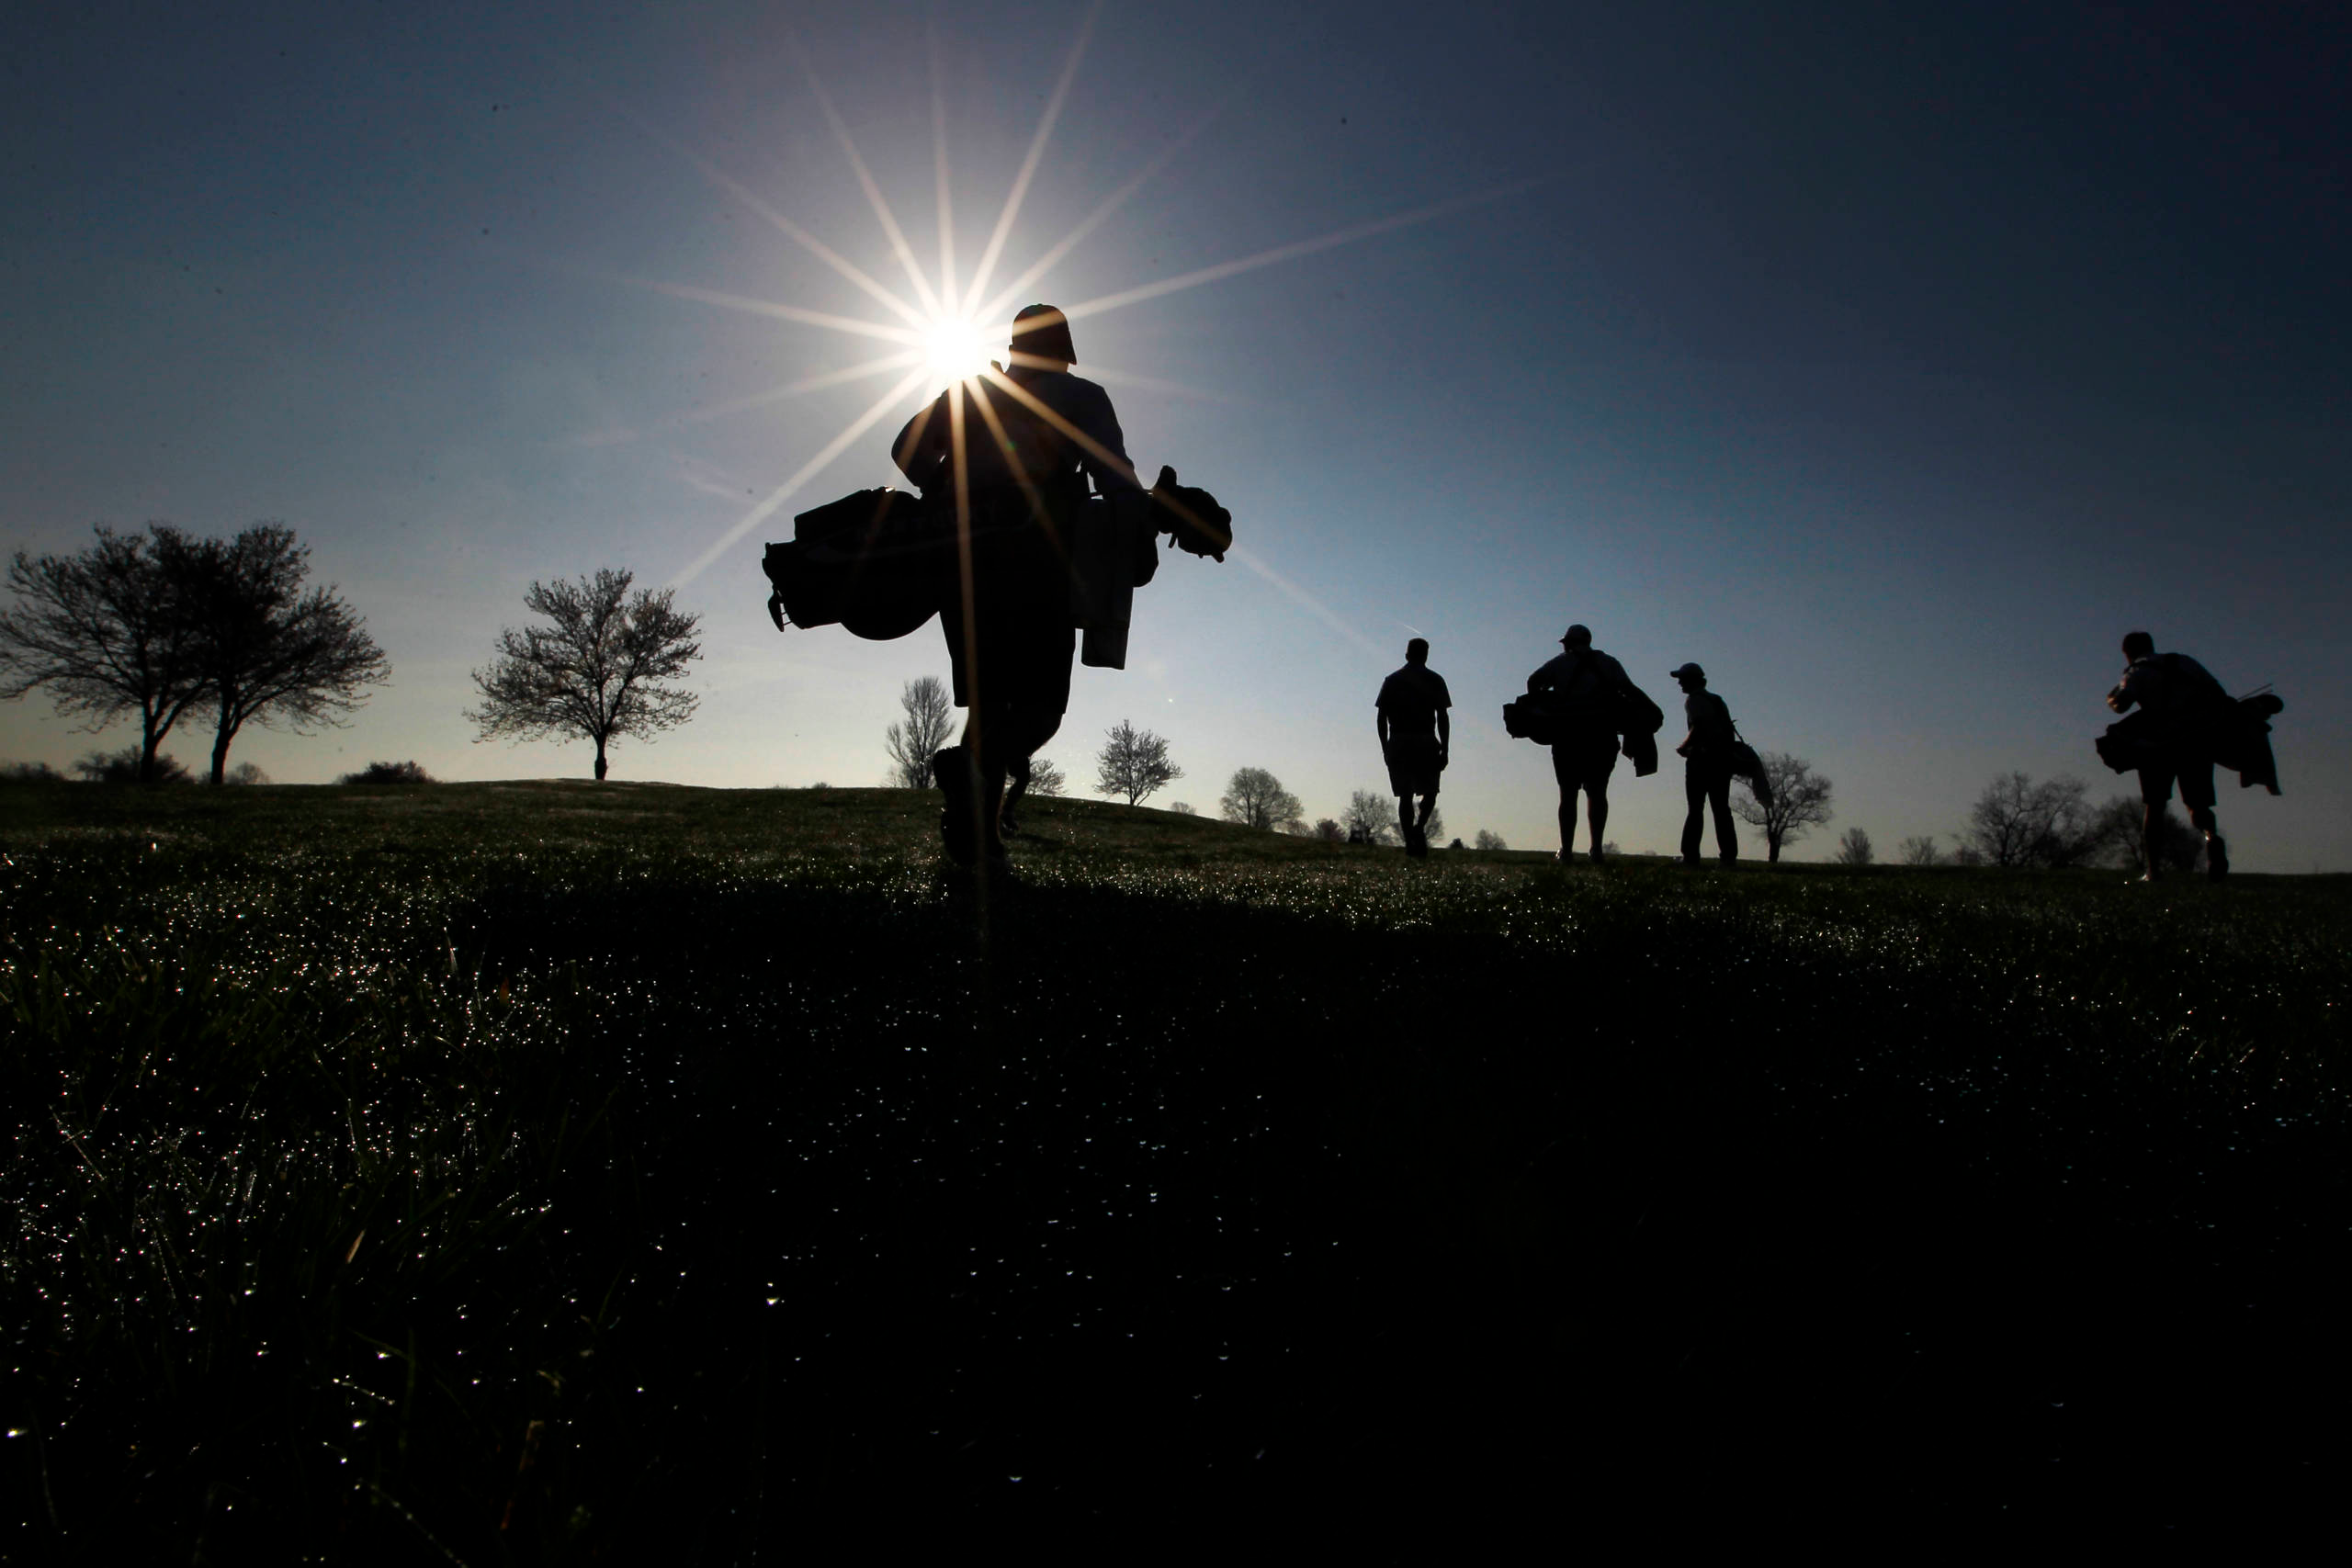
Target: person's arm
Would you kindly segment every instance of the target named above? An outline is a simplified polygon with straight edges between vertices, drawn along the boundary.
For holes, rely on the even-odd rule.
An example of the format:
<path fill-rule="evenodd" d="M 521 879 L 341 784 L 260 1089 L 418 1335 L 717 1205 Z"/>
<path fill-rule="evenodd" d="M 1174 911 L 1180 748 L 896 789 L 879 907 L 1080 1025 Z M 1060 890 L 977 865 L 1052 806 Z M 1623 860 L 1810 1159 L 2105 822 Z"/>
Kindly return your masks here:
<path fill-rule="evenodd" d="M 2139 699 L 2133 689 L 2137 666 L 2127 670 L 2124 675 L 2106 696 L 2106 705 L 2116 714 L 2126 713 Z"/>
<path fill-rule="evenodd" d="M 1378 707 L 1376 711 L 1376 729 L 1384 756 L 1388 752 L 1391 736 L 1391 723 L 1389 715 L 1385 707 Z"/>
<path fill-rule="evenodd" d="M 1099 491 L 1107 495 L 1117 490 L 1143 490 L 1124 445 L 1123 432 L 1107 394 L 1095 387 L 1078 417 L 1071 422 L 1091 440 L 1092 446 L 1079 442 L 1081 466 Z"/>
<path fill-rule="evenodd" d="M 1439 756 L 1439 766 L 1443 769 L 1450 760 L 1450 707 L 1441 706 L 1436 713 L 1438 737 L 1440 744 Z"/>
<path fill-rule="evenodd" d="M 902 428 L 892 447 L 894 461 L 904 476 L 920 489 L 928 487 L 933 479 L 949 441 L 948 419 L 943 396 L 922 408 Z"/>

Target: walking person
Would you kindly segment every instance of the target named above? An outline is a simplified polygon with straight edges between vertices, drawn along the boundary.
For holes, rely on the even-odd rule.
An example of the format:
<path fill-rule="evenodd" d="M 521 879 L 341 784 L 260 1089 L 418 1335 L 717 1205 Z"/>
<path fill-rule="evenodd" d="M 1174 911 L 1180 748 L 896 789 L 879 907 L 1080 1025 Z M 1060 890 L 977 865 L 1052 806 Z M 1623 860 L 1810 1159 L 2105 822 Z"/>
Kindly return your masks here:
<path fill-rule="evenodd" d="M 1676 750 L 1686 761 L 1685 780 L 1688 808 L 1680 843 L 1681 861 L 1687 865 L 1698 864 L 1704 811 L 1712 809 L 1720 862 L 1727 863 L 1737 859 L 1736 841 L 1729 801 L 1733 750 L 1736 739 L 1729 710 L 1723 698 L 1708 690 L 1704 671 L 1696 662 L 1688 662 L 1669 672 L 1684 693 L 1688 732 Z"/>
<path fill-rule="evenodd" d="M 1407 644 L 1406 664 L 1386 677 L 1376 700 L 1376 728 L 1393 790 L 1399 802 L 1399 820 L 1407 854 L 1419 859 L 1428 855 L 1426 829 L 1436 804 L 1440 777 L 1450 758 L 1450 693 L 1442 677 L 1428 668 L 1429 643 L 1416 637 Z"/>
<path fill-rule="evenodd" d="M 2178 652 L 2157 653 L 2151 634 L 2135 630 L 2126 635 L 2120 646 L 2129 666 L 2105 700 L 2111 710 L 2121 715 L 2137 705 L 2149 729 L 2147 759 L 2138 769 L 2143 807 L 2142 842 L 2144 881 L 2154 882 L 2160 876 L 2163 818 L 2177 783 L 2192 824 L 2203 836 L 2208 879 L 2225 878 L 2230 863 L 2215 815 L 2214 754 L 2224 731 L 2235 717 L 2235 705 L 2222 684 L 2194 659 Z"/>
<path fill-rule="evenodd" d="M 1058 730 L 1069 703 L 1077 636 L 1070 610 L 1067 560 L 1071 522 L 1092 487 L 1103 494 L 1140 490 L 1109 396 L 1101 386 L 1069 373 L 1076 357 L 1067 318 L 1052 306 L 1032 305 L 1017 313 L 1008 370 L 950 387 L 910 421 L 892 446 L 899 468 L 930 498 L 961 493 L 967 510 L 963 580 L 942 611 L 956 704 L 968 711 L 964 740 L 935 754 L 935 774 L 946 801 L 942 826 L 947 854 L 959 865 L 980 858 L 998 870 L 1007 869 L 1001 826 L 1009 780 L 1026 780 L 1034 753 Z"/>
<path fill-rule="evenodd" d="M 1616 659 L 1592 648 L 1592 633 L 1584 625 L 1570 625 L 1561 639 L 1563 651 L 1528 676 L 1527 693 L 1545 694 L 1544 709 L 1554 722 L 1553 763 L 1559 790 L 1560 861 L 1572 860 L 1578 792 L 1585 795 L 1590 861 L 1602 862 L 1605 828 L 1609 813 L 1608 786 L 1619 753 L 1619 735 L 1627 699 L 1646 705 Z"/>

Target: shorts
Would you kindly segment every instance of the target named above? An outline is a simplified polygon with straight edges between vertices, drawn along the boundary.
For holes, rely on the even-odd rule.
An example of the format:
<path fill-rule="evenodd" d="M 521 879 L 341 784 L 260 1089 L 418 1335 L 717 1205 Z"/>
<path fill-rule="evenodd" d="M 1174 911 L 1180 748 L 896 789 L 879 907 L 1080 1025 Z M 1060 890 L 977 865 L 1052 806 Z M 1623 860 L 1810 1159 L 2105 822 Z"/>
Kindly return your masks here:
<path fill-rule="evenodd" d="M 1581 788 L 1592 793 L 1604 793 L 1618 757 L 1618 743 L 1615 735 L 1604 734 L 1565 739 L 1553 744 L 1552 752 L 1555 778 L 1564 792 L 1572 792 Z"/>
<path fill-rule="evenodd" d="M 2138 769 L 2143 802 L 2159 807 L 2171 799 L 2176 780 L 2185 807 L 2210 810 L 2215 806 L 2214 763 L 2210 758 L 2197 761 L 2177 758 L 2168 758 Z"/>
<path fill-rule="evenodd" d="M 1391 786 L 1391 794 L 1401 798 L 1409 795 L 1430 796 L 1438 794 L 1441 771 L 1439 746 L 1434 740 L 1391 740 L 1385 756 Z"/>

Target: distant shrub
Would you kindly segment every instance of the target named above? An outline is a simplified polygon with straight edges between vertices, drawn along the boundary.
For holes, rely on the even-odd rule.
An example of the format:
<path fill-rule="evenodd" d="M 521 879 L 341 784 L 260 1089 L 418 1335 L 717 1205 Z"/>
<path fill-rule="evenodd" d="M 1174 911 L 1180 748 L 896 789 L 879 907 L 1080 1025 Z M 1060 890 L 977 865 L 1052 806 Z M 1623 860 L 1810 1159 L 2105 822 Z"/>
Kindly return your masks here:
<path fill-rule="evenodd" d="M 141 750 L 135 745 L 115 752 L 94 751 L 74 762 L 74 771 L 87 782 L 112 784 L 140 784 Z M 160 753 L 155 760 L 154 784 L 185 784 L 194 782 L 189 770 L 175 759 Z"/>
<path fill-rule="evenodd" d="M 1347 831 L 1336 819 L 1326 818 L 1317 820 L 1314 825 L 1313 837 L 1327 842 L 1346 842 Z"/>
<path fill-rule="evenodd" d="M 1499 834 L 1481 828 L 1475 836 L 1474 847 L 1482 851 L 1501 851 L 1507 849 L 1507 842 Z"/>
<path fill-rule="evenodd" d="M 344 784 L 431 784 L 436 782 L 420 764 L 413 761 L 396 762 L 373 761 L 362 770 L 343 776 L 338 782 Z"/>
<path fill-rule="evenodd" d="M 1913 836 L 1905 839 L 1898 847 L 1897 857 L 1901 863 L 1911 866 L 1931 866 L 1940 863 L 1942 857 L 1932 836 Z"/>
<path fill-rule="evenodd" d="M 1175 814 L 1191 816 L 1198 815 L 1197 808 L 1189 803 L 1179 801 L 1170 803 L 1167 809 Z"/>
<path fill-rule="evenodd" d="M 0 782 L 38 783 L 62 782 L 65 776 L 45 762 L 0 763 Z"/>
<path fill-rule="evenodd" d="M 231 785 L 258 785 L 271 784 L 271 779 L 258 765 L 250 761 L 243 761 L 226 771 L 222 783 Z"/>

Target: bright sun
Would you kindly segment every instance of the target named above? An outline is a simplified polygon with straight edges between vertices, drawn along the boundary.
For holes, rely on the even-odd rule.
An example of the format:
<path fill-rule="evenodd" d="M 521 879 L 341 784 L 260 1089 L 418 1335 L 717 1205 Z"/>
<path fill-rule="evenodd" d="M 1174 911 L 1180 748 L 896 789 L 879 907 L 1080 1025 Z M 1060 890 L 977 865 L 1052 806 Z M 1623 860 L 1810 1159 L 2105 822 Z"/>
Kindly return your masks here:
<path fill-rule="evenodd" d="M 929 369 L 935 379 L 955 383 L 978 375 L 986 369 L 989 360 L 980 329 L 969 320 L 956 317 L 936 317 L 923 329 L 923 344 Z"/>

